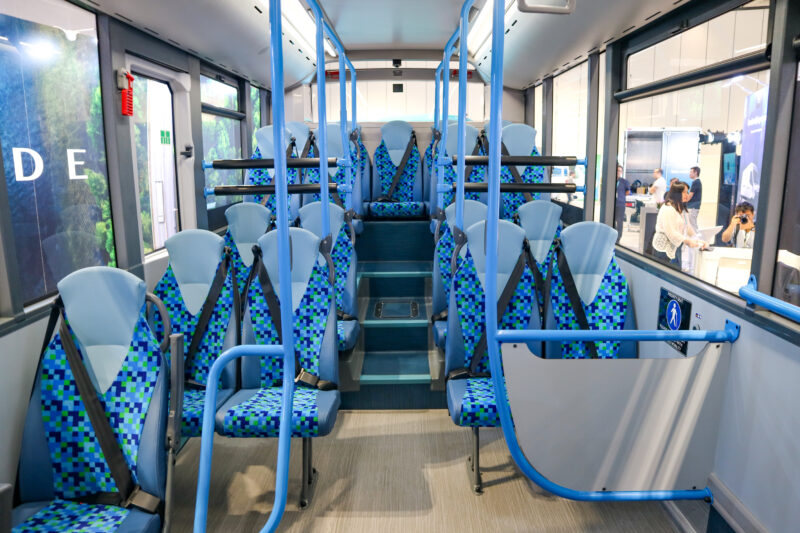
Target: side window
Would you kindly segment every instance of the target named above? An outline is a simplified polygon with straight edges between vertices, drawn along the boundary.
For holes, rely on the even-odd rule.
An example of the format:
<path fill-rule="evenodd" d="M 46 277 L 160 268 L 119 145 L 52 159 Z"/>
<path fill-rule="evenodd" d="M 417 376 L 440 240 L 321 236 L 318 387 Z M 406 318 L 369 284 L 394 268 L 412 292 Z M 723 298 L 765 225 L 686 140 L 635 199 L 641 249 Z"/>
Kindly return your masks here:
<path fill-rule="evenodd" d="M 231 84 L 206 76 L 201 76 L 202 125 L 204 153 L 203 158 L 207 161 L 222 159 L 237 159 L 242 157 L 242 121 L 245 115 L 239 111 L 239 89 Z M 241 170 L 208 170 L 205 174 L 207 187 L 226 185 L 243 185 L 243 174 Z M 242 197 L 223 196 L 209 196 L 207 200 L 207 209 L 213 209 L 240 201 Z"/>
<path fill-rule="evenodd" d="M 30 0 L 26 2 L 3 2 L 0 8 L 0 138 L 10 205 L 0 207 L 10 211 L 20 275 L 19 285 L 25 305 L 54 293 L 58 281 L 75 270 L 92 265 L 115 265 L 115 247 L 108 186 L 98 56 L 96 22 L 93 14 L 65 1 Z"/>
<path fill-rule="evenodd" d="M 257 87 L 251 86 L 251 99 L 253 122 L 253 133 L 261 127 L 261 90 Z M 255 152 L 257 144 L 254 134 L 252 137 L 252 151 Z"/>

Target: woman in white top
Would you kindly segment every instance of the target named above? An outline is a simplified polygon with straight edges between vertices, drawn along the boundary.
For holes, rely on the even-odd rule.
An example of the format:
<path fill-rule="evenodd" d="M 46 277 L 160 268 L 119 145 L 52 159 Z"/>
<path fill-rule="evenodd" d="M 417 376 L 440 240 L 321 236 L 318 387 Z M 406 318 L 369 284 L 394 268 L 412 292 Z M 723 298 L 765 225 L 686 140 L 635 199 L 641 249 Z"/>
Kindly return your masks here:
<path fill-rule="evenodd" d="M 688 220 L 688 213 L 685 205 L 688 200 L 688 186 L 683 182 L 678 181 L 671 186 L 665 197 L 665 203 L 659 210 L 652 244 L 655 251 L 656 258 L 679 269 L 681 264 L 680 246 L 684 244 L 692 248 L 705 248 L 706 244 L 697 238 L 694 230 Z"/>

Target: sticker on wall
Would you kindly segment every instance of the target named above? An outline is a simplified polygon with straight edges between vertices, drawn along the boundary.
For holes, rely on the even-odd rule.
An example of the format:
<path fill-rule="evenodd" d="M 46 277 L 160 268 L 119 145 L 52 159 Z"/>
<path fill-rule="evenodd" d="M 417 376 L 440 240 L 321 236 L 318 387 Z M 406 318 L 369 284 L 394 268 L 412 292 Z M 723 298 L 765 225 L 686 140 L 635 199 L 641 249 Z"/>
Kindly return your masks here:
<path fill-rule="evenodd" d="M 658 329 L 672 331 L 689 329 L 691 318 L 691 302 L 671 292 L 664 288 L 661 288 L 659 303 L 658 320 Z M 684 355 L 686 355 L 688 345 L 687 341 L 667 341 L 665 342 Z"/>
<path fill-rule="evenodd" d="M 171 144 L 171 132 L 168 130 L 161 130 L 160 132 L 161 144 L 167 145 Z"/>

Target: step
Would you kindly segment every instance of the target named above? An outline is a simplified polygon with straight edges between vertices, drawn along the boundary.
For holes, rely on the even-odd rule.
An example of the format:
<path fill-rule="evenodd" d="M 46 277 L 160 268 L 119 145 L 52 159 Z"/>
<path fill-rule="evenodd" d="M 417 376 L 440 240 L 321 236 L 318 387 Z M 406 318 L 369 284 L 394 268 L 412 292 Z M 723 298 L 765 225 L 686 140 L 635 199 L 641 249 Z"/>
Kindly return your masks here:
<path fill-rule="evenodd" d="M 360 409 L 369 410 L 432 409 L 447 409 L 447 401 L 444 390 L 432 390 L 429 384 L 397 384 L 387 385 L 366 385 L 361 387 L 359 391 L 341 393 L 341 409 L 354 410 Z"/>
<path fill-rule="evenodd" d="M 427 298 L 419 296 L 409 297 L 377 297 L 361 298 L 359 304 L 364 311 L 361 321 L 362 327 L 367 328 L 373 327 L 386 328 L 427 327 L 428 323 L 430 302 Z"/>
<path fill-rule="evenodd" d="M 359 261 L 357 271 L 358 278 L 401 278 L 432 277 L 432 261 Z"/>
<path fill-rule="evenodd" d="M 364 360 L 360 382 L 360 386 L 371 385 L 430 384 L 431 380 L 427 351 L 382 351 L 380 352 L 366 352 Z"/>
<path fill-rule="evenodd" d="M 433 235 L 431 234 L 429 221 L 421 220 L 419 221 L 364 221 L 364 230 L 358 237 L 356 243 L 356 249 L 360 261 L 428 261 L 433 257 L 434 249 Z"/>

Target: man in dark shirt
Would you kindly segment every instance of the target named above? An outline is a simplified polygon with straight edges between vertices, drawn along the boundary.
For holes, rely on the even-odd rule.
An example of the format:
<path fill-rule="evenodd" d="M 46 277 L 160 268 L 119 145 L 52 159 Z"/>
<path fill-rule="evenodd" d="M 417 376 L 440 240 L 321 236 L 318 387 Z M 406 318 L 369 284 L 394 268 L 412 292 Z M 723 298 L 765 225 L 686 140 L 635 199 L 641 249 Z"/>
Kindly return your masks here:
<path fill-rule="evenodd" d="M 619 242 L 622 236 L 625 217 L 626 197 L 630 188 L 628 181 L 623 176 L 623 170 L 621 165 L 617 165 L 616 199 L 615 208 L 615 224 L 618 234 L 617 243 Z"/>
<path fill-rule="evenodd" d="M 698 231 L 698 216 L 702 201 L 702 184 L 699 178 L 700 174 L 700 168 L 694 165 L 689 172 L 689 176 L 692 181 L 689 193 L 689 200 L 687 204 L 687 208 L 689 217 L 689 221 L 695 231 Z"/>

